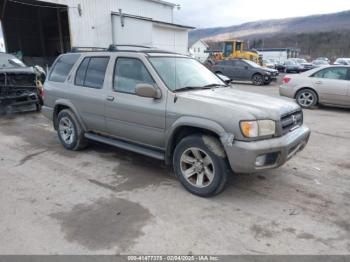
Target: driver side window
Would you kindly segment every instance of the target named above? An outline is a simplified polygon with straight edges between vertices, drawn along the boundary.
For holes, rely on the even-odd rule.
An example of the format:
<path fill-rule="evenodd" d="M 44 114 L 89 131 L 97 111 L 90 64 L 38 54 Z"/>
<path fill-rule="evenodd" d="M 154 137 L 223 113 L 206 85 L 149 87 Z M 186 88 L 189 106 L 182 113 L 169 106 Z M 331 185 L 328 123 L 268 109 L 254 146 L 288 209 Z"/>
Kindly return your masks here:
<path fill-rule="evenodd" d="M 119 92 L 124 93 L 135 94 L 136 86 L 139 84 L 149 84 L 154 85 L 155 83 L 153 79 L 142 62 L 138 59 L 134 58 L 118 58 L 116 62 L 114 73 L 114 81 L 113 90 Z"/>

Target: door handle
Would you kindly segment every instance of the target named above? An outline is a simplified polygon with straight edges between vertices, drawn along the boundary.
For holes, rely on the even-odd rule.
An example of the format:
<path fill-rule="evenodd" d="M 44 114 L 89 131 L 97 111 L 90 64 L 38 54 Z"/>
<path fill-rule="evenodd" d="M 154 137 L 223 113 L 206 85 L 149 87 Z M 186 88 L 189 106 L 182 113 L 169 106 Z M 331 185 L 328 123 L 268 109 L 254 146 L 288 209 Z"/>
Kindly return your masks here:
<path fill-rule="evenodd" d="M 115 97 L 114 96 L 107 96 L 106 100 L 107 98 L 107 101 L 113 102 L 115 99 Z"/>

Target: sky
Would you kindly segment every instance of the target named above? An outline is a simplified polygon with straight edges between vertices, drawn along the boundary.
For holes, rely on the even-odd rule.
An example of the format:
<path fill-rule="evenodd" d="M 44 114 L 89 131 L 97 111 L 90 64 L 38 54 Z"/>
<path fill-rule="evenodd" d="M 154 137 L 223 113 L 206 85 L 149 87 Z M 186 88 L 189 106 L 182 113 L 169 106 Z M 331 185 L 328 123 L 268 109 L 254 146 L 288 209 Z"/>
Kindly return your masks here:
<path fill-rule="evenodd" d="M 181 5 L 180 10 L 175 9 L 174 18 L 175 22 L 181 24 L 193 26 L 197 28 L 201 28 L 236 25 L 242 23 L 269 19 L 273 19 L 321 14 L 337 12 L 346 10 L 350 10 L 350 0 L 265 0 L 172 0 L 170 1 Z"/>

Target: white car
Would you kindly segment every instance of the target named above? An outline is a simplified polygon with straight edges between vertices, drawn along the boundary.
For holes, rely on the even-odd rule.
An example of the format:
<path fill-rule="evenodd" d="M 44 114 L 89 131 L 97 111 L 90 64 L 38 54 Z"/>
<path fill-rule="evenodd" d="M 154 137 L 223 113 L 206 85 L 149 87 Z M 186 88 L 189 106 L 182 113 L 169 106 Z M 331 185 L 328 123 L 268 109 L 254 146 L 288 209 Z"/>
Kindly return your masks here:
<path fill-rule="evenodd" d="M 296 99 L 297 103 L 304 108 L 310 108 L 318 104 L 328 104 L 343 107 L 350 107 L 350 66 L 344 66 L 341 65 L 337 66 L 327 66 L 314 69 L 298 75 L 288 75 L 283 78 L 283 83 L 280 87 L 280 95 L 295 99 Z"/>
<path fill-rule="evenodd" d="M 350 65 L 350 58 L 338 58 L 334 63 L 334 65 Z"/>

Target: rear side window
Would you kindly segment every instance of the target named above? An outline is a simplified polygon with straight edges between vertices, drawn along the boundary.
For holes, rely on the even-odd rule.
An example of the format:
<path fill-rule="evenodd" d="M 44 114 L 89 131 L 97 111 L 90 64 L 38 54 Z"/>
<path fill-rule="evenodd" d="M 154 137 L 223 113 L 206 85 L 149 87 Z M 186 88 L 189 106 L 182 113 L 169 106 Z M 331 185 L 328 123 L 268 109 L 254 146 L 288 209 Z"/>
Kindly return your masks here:
<path fill-rule="evenodd" d="M 105 75 L 109 60 L 109 57 L 86 57 L 82 62 L 79 67 L 76 74 L 75 81 L 75 85 L 83 86 L 92 88 L 101 89 L 103 86 Z"/>
<path fill-rule="evenodd" d="M 341 80 L 347 80 L 348 73 L 348 69 L 344 67 L 341 68 L 334 67 L 330 68 L 324 69 L 314 74 L 313 77 L 318 78 L 330 79 Z"/>
<path fill-rule="evenodd" d="M 60 57 L 55 64 L 53 69 L 52 70 L 50 75 L 49 80 L 55 82 L 65 82 L 66 79 L 72 68 L 80 56 L 79 54 L 68 54 Z"/>

